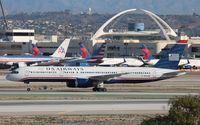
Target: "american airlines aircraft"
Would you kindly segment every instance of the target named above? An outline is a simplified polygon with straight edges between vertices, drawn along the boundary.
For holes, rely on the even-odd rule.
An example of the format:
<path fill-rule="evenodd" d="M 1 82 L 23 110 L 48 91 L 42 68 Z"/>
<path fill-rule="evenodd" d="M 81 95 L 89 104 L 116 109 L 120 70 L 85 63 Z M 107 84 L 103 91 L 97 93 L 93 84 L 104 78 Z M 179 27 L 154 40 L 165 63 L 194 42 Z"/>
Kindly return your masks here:
<path fill-rule="evenodd" d="M 15 63 L 23 62 L 26 63 L 39 63 L 43 64 L 42 62 L 46 63 L 50 63 L 59 61 L 60 59 L 64 59 L 69 45 L 70 39 L 65 39 L 62 43 L 52 55 L 48 56 L 40 56 L 38 51 L 36 54 L 34 50 L 34 52 L 36 56 L 31 55 L 21 56 L 0 56 L 0 63 L 3 64 L 12 66 Z"/>
<path fill-rule="evenodd" d="M 85 64 L 86 63 L 89 65 L 107 66 L 115 66 L 126 65 L 131 66 L 138 67 L 144 64 L 142 61 L 136 58 L 104 58 L 106 49 L 106 43 L 102 43 L 101 47 L 95 52 L 90 56 L 89 52 L 88 51 L 82 42 L 81 44 L 80 42 L 80 49 L 82 58 L 86 59 L 85 60 Z"/>
<path fill-rule="evenodd" d="M 166 79 L 174 77 L 185 74 L 185 72 L 177 71 L 178 64 L 185 48 L 187 44 L 177 43 L 154 65 L 156 67 L 82 67 L 60 66 L 37 66 L 21 67 L 13 71 L 6 76 L 7 81 L 8 80 L 22 82 L 28 84 L 31 82 L 66 82 L 67 87 L 78 87 L 82 88 L 89 87 L 94 87 L 92 91 L 106 91 L 106 88 L 103 87 L 104 83 L 110 84 L 119 83 L 138 83 L 154 81 Z M 30 88 L 27 88 L 27 91 L 30 91 Z"/>

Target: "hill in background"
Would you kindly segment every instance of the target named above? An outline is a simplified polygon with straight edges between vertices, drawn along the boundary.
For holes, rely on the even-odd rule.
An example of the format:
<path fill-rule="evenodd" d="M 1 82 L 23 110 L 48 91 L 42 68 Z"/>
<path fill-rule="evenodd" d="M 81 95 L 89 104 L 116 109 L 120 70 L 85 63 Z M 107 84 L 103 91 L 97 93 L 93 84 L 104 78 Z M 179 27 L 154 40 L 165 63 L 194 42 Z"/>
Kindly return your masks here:
<path fill-rule="evenodd" d="M 199 0 L 3 0 L 3 1 L 6 11 L 7 14 L 14 14 L 24 12 L 29 12 L 27 13 L 36 12 L 57 11 L 66 10 L 64 9 L 70 10 L 74 13 L 79 13 L 82 11 L 86 11 L 89 9 L 87 8 L 92 8 L 93 12 L 100 13 L 115 13 L 126 9 L 135 8 L 141 8 L 149 10 L 154 12 L 158 14 L 192 14 L 193 12 L 200 13 L 200 4 Z"/>

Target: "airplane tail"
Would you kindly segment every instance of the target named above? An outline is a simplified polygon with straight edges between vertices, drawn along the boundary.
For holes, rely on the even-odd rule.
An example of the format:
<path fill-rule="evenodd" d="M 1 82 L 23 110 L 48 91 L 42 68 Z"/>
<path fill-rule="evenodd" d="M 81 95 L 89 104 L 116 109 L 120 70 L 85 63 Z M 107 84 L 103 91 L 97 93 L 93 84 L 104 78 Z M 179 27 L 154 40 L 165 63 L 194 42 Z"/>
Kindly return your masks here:
<path fill-rule="evenodd" d="M 37 48 L 36 44 L 32 44 L 32 49 L 34 57 L 35 56 L 39 56 L 40 55 L 40 51 L 38 47 Z"/>
<path fill-rule="evenodd" d="M 92 59 L 96 59 L 100 60 L 104 58 L 105 55 L 106 43 L 102 43 L 101 47 L 96 51 L 93 53 L 92 58 Z"/>
<path fill-rule="evenodd" d="M 79 43 L 80 47 L 80 53 L 82 58 L 84 59 L 89 57 L 89 53 L 85 46 L 82 42 Z"/>
<path fill-rule="evenodd" d="M 106 43 L 103 43 L 99 49 L 92 54 L 92 56 L 89 56 L 89 52 L 88 51 L 84 45 L 83 43 L 79 43 L 80 47 L 81 54 L 82 58 L 86 59 L 88 63 L 101 63 L 103 58 L 104 58 L 106 46 Z"/>
<path fill-rule="evenodd" d="M 187 42 L 182 40 L 179 40 L 171 49 L 167 50 L 165 54 L 161 56 L 160 60 L 154 65 L 155 67 L 160 68 L 175 69 L 179 68 L 178 67 L 179 62 L 182 56 L 187 45 Z"/>
<path fill-rule="evenodd" d="M 69 43 L 70 43 L 70 39 L 65 39 L 62 43 L 57 49 L 51 56 L 53 57 L 64 58 L 68 49 Z"/>
<path fill-rule="evenodd" d="M 151 52 L 149 50 L 146 45 L 143 44 L 142 47 L 143 59 L 145 60 L 149 60 L 151 56 Z"/>

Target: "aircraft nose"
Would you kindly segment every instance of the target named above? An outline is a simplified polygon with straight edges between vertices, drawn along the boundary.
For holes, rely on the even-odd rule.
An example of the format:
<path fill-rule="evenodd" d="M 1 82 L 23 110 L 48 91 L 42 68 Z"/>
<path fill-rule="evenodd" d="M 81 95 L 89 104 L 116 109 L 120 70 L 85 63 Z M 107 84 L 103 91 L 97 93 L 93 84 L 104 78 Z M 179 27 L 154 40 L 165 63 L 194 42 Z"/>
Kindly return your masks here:
<path fill-rule="evenodd" d="M 7 74 L 6 76 L 6 80 L 13 81 L 18 81 L 19 80 L 15 75 L 11 74 Z"/>

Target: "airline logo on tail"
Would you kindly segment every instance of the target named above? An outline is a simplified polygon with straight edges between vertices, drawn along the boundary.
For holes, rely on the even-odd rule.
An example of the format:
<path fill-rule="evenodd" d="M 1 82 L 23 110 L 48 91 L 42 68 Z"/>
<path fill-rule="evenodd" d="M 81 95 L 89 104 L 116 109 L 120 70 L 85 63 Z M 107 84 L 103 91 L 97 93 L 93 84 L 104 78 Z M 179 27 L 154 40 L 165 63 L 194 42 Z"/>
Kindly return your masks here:
<path fill-rule="evenodd" d="M 103 59 L 104 55 L 105 55 L 106 43 L 103 43 L 99 49 L 94 53 L 92 59 L 101 59 L 99 60 Z"/>
<path fill-rule="evenodd" d="M 84 59 L 88 57 L 89 55 L 88 51 L 84 45 L 83 43 L 79 43 L 80 47 L 80 53 L 82 58 Z"/>
<path fill-rule="evenodd" d="M 180 57 L 179 54 L 169 54 L 169 61 L 179 61 Z"/>
<path fill-rule="evenodd" d="M 79 42 L 80 48 L 80 53 L 83 59 L 86 59 L 87 63 L 91 63 L 96 64 L 104 62 L 102 61 L 104 60 L 102 60 L 105 54 L 106 43 L 103 43 L 99 49 L 93 53 L 91 57 L 89 56 L 89 52 L 88 51 L 82 42 L 80 44 Z"/>
<path fill-rule="evenodd" d="M 179 40 L 174 46 L 165 52 L 165 55 L 162 55 L 160 59 L 154 66 L 158 68 L 176 69 L 178 68 L 178 65 L 182 55 L 183 55 L 185 49 L 187 45 L 187 41 L 183 40 L 185 41 Z"/>
<path fill-rule="evenodd" d="M 70 39 L 65 39 L 55 52 L 54 52 L 52 56 L 51 54 L 52 57 L 63 58 L 64 58 L 68 49 L 69 43 L 70 43 Z"/>
<path fill-rule="evenodd" d="M 65 50 L 62 46 L 58 49 L 58 53 L 62 53 L 60 54 L 65 53 Z"/>

